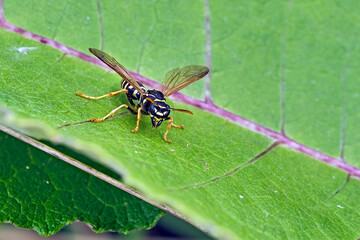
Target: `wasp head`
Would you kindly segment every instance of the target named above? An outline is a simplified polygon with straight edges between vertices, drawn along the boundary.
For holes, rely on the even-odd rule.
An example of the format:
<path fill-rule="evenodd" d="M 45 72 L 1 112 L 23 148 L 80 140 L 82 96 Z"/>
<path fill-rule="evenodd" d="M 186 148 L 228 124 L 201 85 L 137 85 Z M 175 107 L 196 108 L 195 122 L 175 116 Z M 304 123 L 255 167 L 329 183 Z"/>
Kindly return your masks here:
<path fill-rule="evenodd" d="M 151 117 L 152 125 L 152 126 L 156 128 L 161 125 L 161 124 L 163 121 L 163 119 L 159 119 L 154 116 Z"/>
<path fill-rule="evenodd" d="M 153 127 L 158 128 L 156 127 L 160 126 L 163 121 L 167 119 L 169 114 L 170 114 L 170 107 L 164 102 L 157 102 L 157 104 L 156 106 L 152 104 L 150 107 L 150 114 Z"/>

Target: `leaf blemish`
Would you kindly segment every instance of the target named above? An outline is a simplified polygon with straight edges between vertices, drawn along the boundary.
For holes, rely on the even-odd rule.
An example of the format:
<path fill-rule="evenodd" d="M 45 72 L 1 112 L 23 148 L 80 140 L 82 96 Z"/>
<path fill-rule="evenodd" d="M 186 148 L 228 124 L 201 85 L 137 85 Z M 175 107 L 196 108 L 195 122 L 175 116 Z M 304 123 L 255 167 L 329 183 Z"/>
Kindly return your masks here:
<path fill-rule="evenodd" d="M 201 162 L 205 165 L 208 166 L 209 164 L 203 160 L 201 159 L 196 160 L 199 162 Z"/>
<path fill-rule="evenodd" d="M 19 47 L 21 48 L 17 48 L 17 50 L 18 52 L 23 54 L 27 54 L 28 49 L 29 50 L 34 50 L 38 48 L 36 47 Z"/>

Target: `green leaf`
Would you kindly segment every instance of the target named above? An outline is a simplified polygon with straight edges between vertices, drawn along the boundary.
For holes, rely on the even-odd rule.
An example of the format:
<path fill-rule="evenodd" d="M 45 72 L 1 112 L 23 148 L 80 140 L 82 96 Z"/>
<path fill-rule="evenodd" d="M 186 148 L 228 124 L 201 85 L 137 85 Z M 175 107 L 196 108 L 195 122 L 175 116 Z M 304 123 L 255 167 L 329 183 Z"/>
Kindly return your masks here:
<path fill-rule="evenodd" d="M 88 47 L 102 48 L 130 70 L 157 81 L 169 70 L 177 66 L 201 64 L 211 60 L 210 92 L 212 101 L 219 107 L 244 117 L 263 127 L 285 134 L 290 138 L 285 145 L 275 145 L 274 140 L 227 121 L 213 113 L 171 101 L 170 106 L 192 110 L 194 116 L 174 112 L 175 123 L 185 125 L 185 130 L 171 129 L 168 136 L 174 142 L 170 145 L 162 140 L 166 125 L 152 130 L 149 118 L 143 116 L 137 134 L 129 132 L 135 127 L 136 115 L 122 115 L 98 124 L 82 124 L 55 130 L 57 126 L 103 116 L 126 101 L 124 96 L 92 101 L 75 96 L 76 90 L 92 96 L 102 95 L 120 88 L 119 77 L 85 61 L 69 56 L 44 44 L 23 38 L 23 36 L 1 30 L 0 35 L 3 50 L 0 59 L 1 78 L 0 87 L 0 104 L 5 105 L 1 122 L 31 136 L 60 142 L 123 174 L 123 181 L 154 200 L 169 205 L 177 212 L 218 238 L 273 239 L 353 239 L 359 237 L 359 180 L 350 178 L 347 182 L 347 174 L 290 148 L 294 140 L 334 158 L 340 158 L 357 167 L 359 146 L 358 124 L 360 108 L 356 101 L 360 92 L 357 82 L 359 69 L 357 35 L 360 25 L 354 1 L 330 2 L 321 1 L 289 2 L 268 1 L 260 2 L 211 1 L 209 7 L 201 1 L 165 1 L 152 3 L 147 1 L 106 3 L 74 4 L 37 3 L 38 13 L 46 19 L 34 17 L 32 5 L 9 0 L 5 5 L 5 17 L 11 23 L 86 53 Z M 204 79 L 184 89 L 183 93 L 202 100 L 206 92 Z M 210 103 L 193 100 L 201 106 L 208 104 L 210 111 L 217 110 Z M 210 32 L 205 32 L 206 16 L 210 19 Z M 211 36 L 211 52 L 207 52 L 206 40 Z M 21 47 L 31 47 L 26 53 L 19 51 Z"/>
<path fill-rule="evenodd" d="M 358 103 L 360 97 L 359 78 L 359 47 L 357 34 L 360 30 L 359 17 L 356 10 L 360 8 L 360 2 L 348 1 L 328 1 L 317 0 L 296 2 L 260 1 L 245 2 L 235 5 L 230 1 L 211 1 L 212 49 L 212 68 L 211 91 L 215 104 L 252 121 L 279 132 L 283 124 L 287 136 L 314 149 L 337 158 L 340 156 L 342 142 L 346 145 L 346 162 L 360 168 L 358 159 L 360 135 L 354 134 L 358 128 L 356 123 L 360 118 L 360 107 Z M 236 105 L 233 98 L 228 96 L 236 96 Z M 231 82 L 224 85 L 224 79 Z M 285 103 L 282 109 L 280 102 Z"/>
<path fill-rule="evenodd" d="M 41 151 L 19 140 L 0 131 L 0 163 L 2 171 L 0 173 L 0 203 L 1 207 L 0 222 L 8 221 L 20 227 L 36 230 L 39 234 L 48 236 L 53 234 L 69 223 L 78 219 L 92 225 L 94 231 L 99 232 L 111 230 L 123 233 L 140 228 L 151 228 L 163 212 L 159 209 L 121 190 L 117 189 L 105 182 Z M 94 165 L 90 160 L 74 152 L 70 153 L 87 164 Z M 115 176 L 112 172 L 95 163 L 95 166 L 110 175 Z M 63 152 L 70 152 L 68 150 L 61 148 Z"/>

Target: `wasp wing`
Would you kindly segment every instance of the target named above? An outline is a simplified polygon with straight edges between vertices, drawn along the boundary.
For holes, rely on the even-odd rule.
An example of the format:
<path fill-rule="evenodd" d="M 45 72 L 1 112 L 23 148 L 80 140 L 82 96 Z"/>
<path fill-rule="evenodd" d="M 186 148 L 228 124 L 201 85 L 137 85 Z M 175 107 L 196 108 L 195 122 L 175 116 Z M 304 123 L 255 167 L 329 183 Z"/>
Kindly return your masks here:
<path fill-rule="evenodd" d="M 206 66 L 194 65 L 189 65 L 191 66 L 186 66 L 182 68 L 177 68 L 170 71 L 166 74 L 163 82 L 162 93 L 163 91 L 165 97 L 167 97 L 187 86 L 192 83 L 204 77 L 209 71 L 209 70 Z"/>
<path fill-rule="evenodd" d="M 114 58 L 102 51 L 97 49 L 91 48 L 88 50 L 103 62 L 116 72 L 127 82 L 137 90 L 140 94 L 144 94 L 143 90 L 141 88 L 137 82 L 125 68 L 124 66 L 117 62 L 115 58 Z"/>

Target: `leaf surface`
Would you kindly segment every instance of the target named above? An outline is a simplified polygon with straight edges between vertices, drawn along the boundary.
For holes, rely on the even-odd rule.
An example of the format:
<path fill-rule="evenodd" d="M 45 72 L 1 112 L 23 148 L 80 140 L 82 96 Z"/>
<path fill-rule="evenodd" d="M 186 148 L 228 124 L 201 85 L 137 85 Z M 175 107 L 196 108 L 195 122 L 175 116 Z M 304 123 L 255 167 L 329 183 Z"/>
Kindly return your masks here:
<path fill-rule="evenodd" d="M 185 124 L 185 130 L 171 129 L 168 136 L 174 143 L 170 145 L 162 141 L 165 125 L 154 131 L 147 116 L 142 117 L 138 134 L 129 133 L 135 127 L 136 116 L 126 114 L 98 124 L 85 124 L 64 128 L 55 132 L 49 129 L 67 123 L 72 123 L 103 116 L 126 101 L 124 96 L 94 101 L 76 97 L 74 93 L 78 91 L 95 97 L 119 89 L 120 78 L 114 74 L 45 45 L 1 30 L 2 54 L 0 58 L 2 77 L 0 97 L 1 104 L 15 113 L 15 119 L 3 118 L 2 122 L 32 136 L 59 140 L 123 174 L 125 183 L 138 189 L 150 198 L 169 205 L 217 237 L 256 239 L 264 237 L 271 239 L 288 238 L 311 239 L 352 239 L 359 236 L 359 204 L 355 197 L 359 194 L 359 180 L 352 179 L 346 184 L 347 174 L 303 154 L 282 146 L 271 148 L 273 140 L 232 123 L 205 111 L 175 102 L 169 102 L 172 107 L 188 109 L 194 112 L 194 116 L 174 112 L 175 124 Z M 5 17 L 11 23 L 86 53 L 88 47 L 102 48 L 130 70 L 159 81 L 168 70 L 178 66 L 206 63 L 206 39 L 211 35 L 211 97 L 216 105 L 275 131 L 279 132 L 283 129 L 288 136 L 296 141 L 336 158 L 341 158 L 355 166 L 359 166 L 356 156 L 359 150 L 358 136 L 359 105 L 355 103 L 360 91 L 357 82 L 359 74 L 356 35 L 348 35 L 349 30 L 357 32 L 359 28 L 354 2 L 340 3 L 341 12 L 336 4 L 320 1 L 300 3 L 268 1 L 263 3 L 235 3 L 231 1 L 210 2 L 209 13 L 204 12 L 204 3 L 199 1 L 163 2 L 136 2 L 117 4 L 106 3 L 77 5 L 67 4 L 56 6 L 63 11 L 55 11 L 53 6 L 42 5 L 37 8 L 48 17 L 46 23 L 40 19 L 29 20 L 32 16 L 31 6 L 5 1 Z M 183 93 L 202 100 L 205 92 L 205 79 L 184 89 Z M 36 131 L 21 119 L 34 119 L 40 123 Z M 210 20 L 211 32 L 207 33 L 203 26 L 207 16 Z M 33 47 L 25 54 L 18 51 L 22 47 Z"/>
<path fill-rule="evenodd" d="M 0 222 L 8 221 L 20 227 L 33 229 L 42 235 L 52 235 L 70 222 L 77 220 L 83 221 L 92 225 L 94 231 L 101 232 L 110 230 L 125 233 L 134 229 L 145 228 L 151 228 L 162 214 L 161 210 L 121 190 L 115 188 L 109 184 L 66 163 L 7 134 L 0 132 L 0 162 L 2 170 L 0 174 L 0 201 L 1 207 Z M 90 160 L 79 154 L 72 152 L 75 157 L 90 165 L 94 164 Z M 112 172 L 96 164 L 97 167 L 111 176 L 116 177 Z M 63 153 L 70 151 L 62 148 Z"/>

